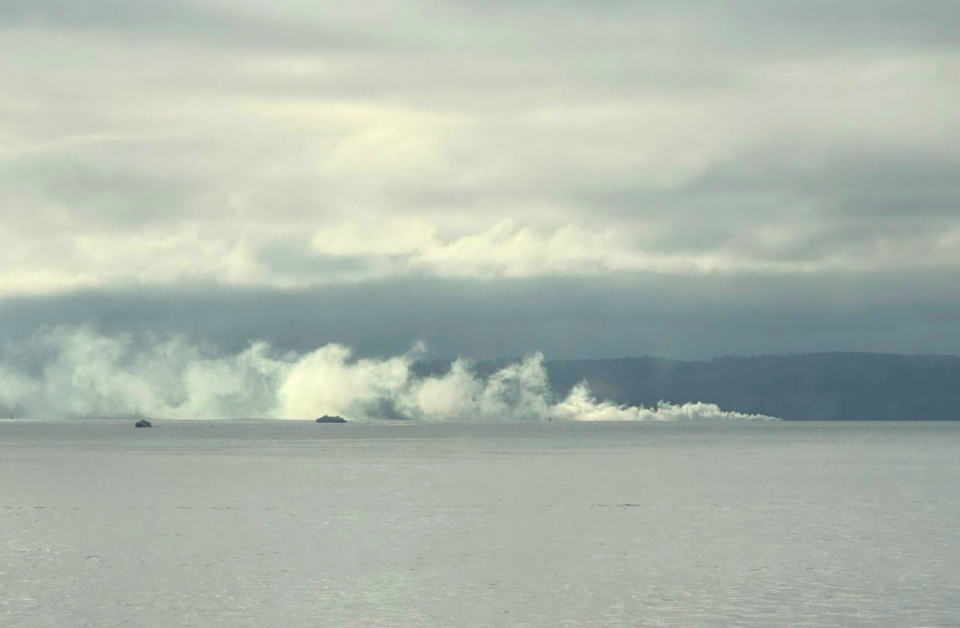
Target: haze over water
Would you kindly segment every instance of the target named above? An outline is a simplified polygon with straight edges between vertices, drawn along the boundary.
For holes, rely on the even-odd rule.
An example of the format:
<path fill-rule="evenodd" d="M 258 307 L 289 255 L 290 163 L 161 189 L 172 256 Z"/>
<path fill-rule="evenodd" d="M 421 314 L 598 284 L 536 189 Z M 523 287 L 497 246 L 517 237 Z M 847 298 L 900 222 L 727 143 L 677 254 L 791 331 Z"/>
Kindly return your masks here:
<path fill-rule="evenodd" d="M 950 423 L 804 423 L 762 422 L 422 424 L 397 422 L 343 426 L 269 421 L 165 422 L 156 430 L 135 430 L 128 421 L 0 422 L 0 624 L 6 627 L 119 626 L 623 626 L 954 626 L 960 623 L 960 496 L 960 426 Z"/>

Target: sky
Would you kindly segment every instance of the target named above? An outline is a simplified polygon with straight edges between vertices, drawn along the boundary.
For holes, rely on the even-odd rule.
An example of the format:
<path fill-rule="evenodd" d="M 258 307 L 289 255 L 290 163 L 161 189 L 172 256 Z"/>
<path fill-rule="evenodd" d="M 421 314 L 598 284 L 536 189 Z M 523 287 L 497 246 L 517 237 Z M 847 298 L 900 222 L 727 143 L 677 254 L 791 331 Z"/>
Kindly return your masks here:
<path fill-rule="evenodd" d="M 954 0 L 728 1 L 638 0 L 323 2 L 299 0 L 3 0 L 0 14 L 0 343 L 10 343 L 59 326 L 84 326 L 103 334 L 177 334 L 235 351 L 262 339 L 283 350 L 307 351 L 334 342 L 354 347 L 359 355 L 396 355 L 423 341 L 432 356 L 488 358 L 543 352 L 548 359 L 655 355 L 691 359 L 728 355 L 821 351 L 960 352 L 960 4 Z"/>

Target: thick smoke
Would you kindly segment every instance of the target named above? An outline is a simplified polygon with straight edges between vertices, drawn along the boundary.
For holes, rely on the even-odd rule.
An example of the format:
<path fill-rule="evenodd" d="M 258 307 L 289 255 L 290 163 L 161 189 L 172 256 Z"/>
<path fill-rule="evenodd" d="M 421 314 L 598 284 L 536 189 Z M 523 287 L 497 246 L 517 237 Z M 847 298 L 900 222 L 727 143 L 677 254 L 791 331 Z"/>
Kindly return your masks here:
<path fill-rule="evenodd" d="M 721 411 L 716 405 L 698 403 L 679 405 L 660 403 L 656 408 L 628 407 L 594 399 L 585 383 L 575 387 L 565 399 L 555 401 L 541 354 L 534 354 L 483 379 L 476 374 L 467 360 L 457 360 L 444 375 L 423 377 L 416 374 L 412 366 L 425 354 L 420 344 L 405 354 L 387 359 L 354 359 L 350 348 L 332 343 L 307 354 L 279 353 L 261 341 L 236 354 L 226 355 L 178 336 L 164 337 L 122 335 L 106 337 L 85 328 L 57 328 L 4 348 L 0 363 L 0 409 L 19 416 L 39 418 L 73 417 L 256 418 L 306 419 L 325 414 L 338 414 L 355 420 L 400 419 L 427 421 L 514 421 L 518 420 L 625 421 L 695 419 L 754 419 L 766 417 Z"/>

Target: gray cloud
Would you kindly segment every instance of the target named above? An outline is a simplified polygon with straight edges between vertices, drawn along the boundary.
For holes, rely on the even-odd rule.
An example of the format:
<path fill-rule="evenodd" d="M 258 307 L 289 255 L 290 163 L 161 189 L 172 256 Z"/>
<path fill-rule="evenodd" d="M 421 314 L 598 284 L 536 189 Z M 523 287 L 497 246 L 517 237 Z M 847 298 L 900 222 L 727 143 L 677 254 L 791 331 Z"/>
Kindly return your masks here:
<path fill-rule="evenodd" d="M 834 3 L 823 0 L 801 3 L 782 1 L 765 3 L 761 6 L 746 2 L 722 3 L 732 17 L 747 24 L 780 25 L 778 32 L 790 31 L 803 34 L 807 41 L 821 39 L 858 42 L 867 39 L 888 45 L 899 42 L 928 45 L 957 45 L 960 41 L 957 31 L 950 26 L 951 21 L 960 19 L 960 8 L 948 0 L 926 0 L 909 5 L 893 0 L 854 0 L 842 3 Z"/>
<path fill-rule="evenodd" d="M 647 352 L 683 356 L 810 349 L 936 350 L 954 320 L 955 305 L 945 297 L 960 266 L 960 34 L 960 5 L 948 1 L 755 2 L 361 2 L 340 6 L 302 1 L 258 2 L 8 0 L 0 5 L 0 214 L 0 304 L 11 328 L 25 333 L 40 323 L 73 322 L 180 329 L 231 345 L 264 335 L 280 346 L 311 347 L 338 340 L 370 352 L 397 353 L 422 336 L 443 353 L 520 354 L 537 347 L 564 356 Z M 225 307 L 231 321 L 222 329 L 216 321 Z"/>
<path fill-rule="evenodd" d="M 895 276 L 848 276 L 781 278 L 743 277 L 736 278 L 708 277 L 679 281 L 658 276 L 610 277 L 600 280 L 536 279 L 501 282 L 471 282 L 410 279 L 337 286 L 307 291 L 238 290 L 206 285 L 153 291 L 87 292 L 50 297 L 6 299 L 0 306 L 0 343 L 16 341 L 44 327 L 91 325 L 108 336 L 126 332 L 176 333 L 236 353 L 255 339 L 265 339 L 280 350 L 308 351 L 333 341 L 356 347 L 360 355 L 387 356 L 403 353 L 421 339 L 434 356 L 485 358 L 519 356 L 541 349 L 548 358 L 609 357 L 650 354 L 684 358 L 705 358 L 714 356 L 837 350 L 895 352 L 960 353 L 955 331 L 960 319 L 960 282 L 953 273 L 905 273 Z"/>
<path fill-rule="evenodd" d="M 177 220 L 186 216 L 188 199 L 198 192 L 198 182 L 176 176 L 166 176 L 161 172 L 135 167 L 122 163 L 100 163 L 59 155 L 6 161 L 0 160 L 0 197 L 7 208 L 18 208 L 26 212 L 35 207 L 52 206 L 70 208 L 70 214 L 63 216 L 71 228 L 81 228 L 88 224 L 92 216 L 98 222 L 113 225 L 137 226 L 148 222 Z"/>
<path fill-rule="evenodd" d="M 368 48 L 371 42 L 358 33 L 326 26 L 322 23 L 293 19 L 282 19 L 263 11 L 253 11 L 254 6 L 227 5 L 189 0 L 96 0 L 80 3 L 57 0 L 8 0 L 0 6 L 0 27 L 15 28 L 35 28 L 87 32 L 98 35 L 111 34 L 128 40 L 143 37 L 195 45 L 227 44 L 232 47 L 306 48 L 316 50 L 350 48 L 363 42 Z"/>

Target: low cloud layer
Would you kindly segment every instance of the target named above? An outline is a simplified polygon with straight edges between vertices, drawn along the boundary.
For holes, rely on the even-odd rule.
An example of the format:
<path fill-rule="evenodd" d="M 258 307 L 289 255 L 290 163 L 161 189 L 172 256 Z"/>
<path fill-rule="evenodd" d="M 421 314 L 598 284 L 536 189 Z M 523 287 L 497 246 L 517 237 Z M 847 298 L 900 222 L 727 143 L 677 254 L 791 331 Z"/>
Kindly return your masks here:
<path fill-rule="evenodd" d="M 432 354 L 446 359 L 462 355 L 484 360 L 543 352 L 550 360 L 568 358 L 606 358 L 653 355 L 683 359 L 706 359 L 717 356 L 826 351 L 960 353 L 960 275 L 950 272 L 903 272 L 863 276 L 844 274 L 789 276 L 671 276 L 651 273 L 613 276 L 457 280 L 429 278 L 390 278 L 304 290 L 244 289 L 205 284 L 156 289 L 104 290 L 0 300 L 0 344 L 21 341 L 43 327 L 88 326 L 106 336 L 155 334 L 187 337 L 193 344 L 208 344 L 223 352 L 237 353 L 259 337 L 279 350 L 304 354 L 326 344 L 337 343 L 353 347 L 360 357 L 379 357 L 402 354 L 419 339 L 427 342 Z"/>
<path fill-rule="evenodd" d="M 444 375 L 433 377 L 416 375 L 412 368 L 425 349 L 419 345 L 406 354 L 384 359 L 355 359 L 349 348 L 332 343 L 305 354 L 275 352 L 267 343 L 259 342 L 236 354 L 223 354 L 180 337 L 122 336 L 107 337 L 82 328 L 58 328 L 5 347 L 0 362 L 0 408 L 10 415 L 41 418 L 149 416 L 176 419 L 283 418 L 306 419 L 325 414 L 339 414 L 354 420 L 477 421 L 626 421 L 698 419 L 760 419 L 769 417 L 726 412 L 708 403 L 675 405 L 664 402 L 653 408 L 627 407 L 596 400 L 584 383 L 574 388 L 566 399 L 555 400 L 540 354 L 534 354 L 485 378 L 477 377 L 468 361 L 457 360 Z"/>

